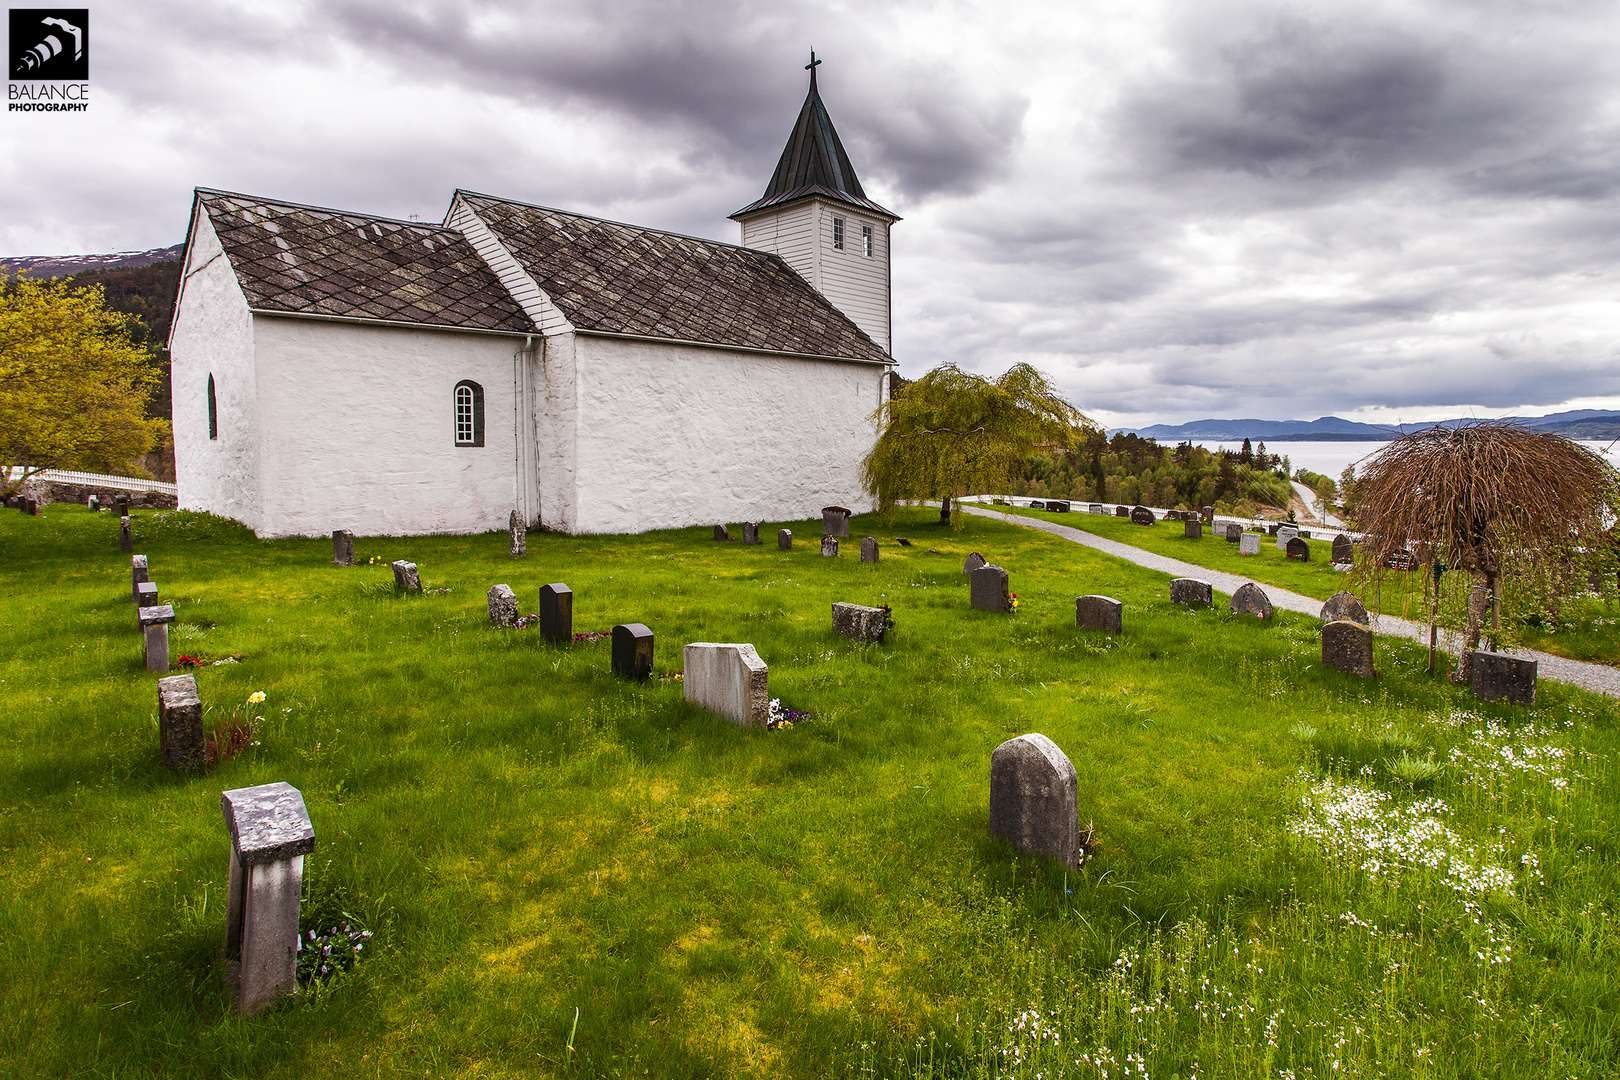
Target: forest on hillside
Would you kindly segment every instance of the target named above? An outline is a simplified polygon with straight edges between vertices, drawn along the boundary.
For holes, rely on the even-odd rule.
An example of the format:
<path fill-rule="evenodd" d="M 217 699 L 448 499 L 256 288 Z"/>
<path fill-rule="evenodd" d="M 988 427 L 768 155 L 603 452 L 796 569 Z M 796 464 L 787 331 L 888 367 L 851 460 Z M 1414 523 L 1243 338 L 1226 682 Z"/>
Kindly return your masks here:
<path fill-rule="evenodd" d="M 1288 457 L 1267 453 L 1263 442 L 1254 447 L 1247 439 L 1239 451 L 1213 452 L 1184 441 L 1172 448 L 1131 433 L 1119 433 L 1110 438 L 1098 431 L 1077 451 L 1037 452 L 1026 459 L 1022 473 L 1009 495 L 1147 505 L 1188 510 L 1210 505 L 1222 513 L 1248 517 L 1268 509 L 1280 512 L 1288 506 L 1290 466 Z"/>

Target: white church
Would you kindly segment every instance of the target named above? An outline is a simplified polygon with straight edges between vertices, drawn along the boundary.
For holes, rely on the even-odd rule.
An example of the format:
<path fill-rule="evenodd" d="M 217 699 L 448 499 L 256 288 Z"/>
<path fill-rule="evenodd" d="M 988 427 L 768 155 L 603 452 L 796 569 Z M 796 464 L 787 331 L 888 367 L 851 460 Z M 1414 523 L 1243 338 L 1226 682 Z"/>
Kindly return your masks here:
<path fill-rule="evenodd" d="M 180 506 L 237 519 L 262 537 L 313 536 L 343 528 L 361 535 L 465 534 L 503 528 L 514 507 L 530 524 L 580 534 L 815 516 L 825 504 L 870 508 L 858 471 L 877 434 L 870 417 L 887 395 L 892 371 L 889 234 L 898 217 L 866 197 L 817 91 L 813 65 L 809 93 L 765 194 L 739 211 L 741 247 L 458 190 L 441 225 L 407 222 L 206 189 L 196 190 L 170 338 L 175 452 Z"/>

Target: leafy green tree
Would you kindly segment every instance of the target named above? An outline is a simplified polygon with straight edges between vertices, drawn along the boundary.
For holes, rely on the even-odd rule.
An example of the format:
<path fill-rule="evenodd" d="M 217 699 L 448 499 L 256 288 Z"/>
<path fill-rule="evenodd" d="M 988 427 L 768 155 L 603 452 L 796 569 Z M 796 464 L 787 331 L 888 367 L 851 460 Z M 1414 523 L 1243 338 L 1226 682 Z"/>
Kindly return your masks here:
<path fill-rule="evenodd" d="M 160 437 L 164 421 L 147 418 L 146 406 L 158 377 L 148 353 L 132 341 L 130 316 L 107 310 L 100 286 L 76 287 L 69 281 L 35 282 L 24 277 L 0 292 L 0 460 L 26 469 L 8 482 L 5 493 L 14 494 L 30 474 L 48 468 L 124 471 Z"/>
<path fill-rule="evenodd" d="M 960 526 L 960 511 L 952 513 L 950 505 L 958 495 L 1008 489 L 1036 448 L 1071 452 L 1082 446 L 1097 426 L 1061 397 L 1044 375 L 1028 364 L 1016 364 L 994 380 L 963 371 L 951 363 L 928 372 L 878 409 L 872 417 L 881 427 L 879 438 L 862 463 L 863 483 L 887 514 L 902 500 L 939 498 L 942 503 L 942 519 L 949 515 Z"/>

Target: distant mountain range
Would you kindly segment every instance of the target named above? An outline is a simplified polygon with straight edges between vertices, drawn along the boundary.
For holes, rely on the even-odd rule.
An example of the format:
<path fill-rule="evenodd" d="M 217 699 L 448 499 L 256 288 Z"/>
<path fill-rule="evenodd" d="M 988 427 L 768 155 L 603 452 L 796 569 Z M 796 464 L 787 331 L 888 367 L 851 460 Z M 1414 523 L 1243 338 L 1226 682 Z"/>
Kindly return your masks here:
<path fill-rule="evenodd" d="M 1137 429 L 1114 429 L 1109 432 L 1129 432 L 1164 443 L 1188 440 L 1240 443 L 1246 438 L 1256 441 L 1292 442 L 1305 441 L 1387 441 L 1405 432 L 1437 425 L 1451 427 L 1471 422 L 1475 418 L 1461 418 L 1396 426 L 1367 424 L 1328 415 L 1313 421 L 1274 421 L 1255 419 L 1205 419 L 1178 425 L 1154 425 Z M 1562 412 L 1539 417 L 1521 416 L 1499 418 L 1521 424 L 1533 430 L 1550 432 L 1573 438 L 1620 438 L 1620 411 L 1587 409 Z"/>
<path fill-rule="evenodd" d="M 180 258 L 183 246 L 178 244 L 171 247 L 138 251 L 83 255 L 0 257 L 0 276 L 9 278 L 25 270 L 34 280 L 74 274 L 95 270 L 141 267 Z"/>

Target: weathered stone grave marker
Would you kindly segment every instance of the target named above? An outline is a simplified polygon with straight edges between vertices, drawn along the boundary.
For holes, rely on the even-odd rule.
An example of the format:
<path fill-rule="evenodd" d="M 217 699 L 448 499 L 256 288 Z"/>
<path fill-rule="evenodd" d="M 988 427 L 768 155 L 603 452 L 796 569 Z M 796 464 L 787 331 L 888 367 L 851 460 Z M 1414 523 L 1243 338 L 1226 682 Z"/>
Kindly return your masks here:
<path fill-rule="evenodd" d="M 1363 626 L 1370 626 L 1370 619 L 1366 609 L 1359 599 L 1347 591 L 1339 591 L 1329 598 L 1322 607 L 1319 617 L 1324 623 L 1347 619 Z"/>
<path fill-rule="evenodd" d="M 1122 634 L 1122 622 L 1123 604 L 1119 600 L 1101 595 L 1087 595 L 1076 598 L 1076 626 L 1081 629 L 1100 631 L 1109 634 Z"/>
<path fill-rule="evenodd" d="M 987 564 L 987 560 L 982 555 L 977 552 L 972 552 L 966 558 L 963 565 L 962 574 L 969 575 L 978 568 Z"/>
<path fill-rule="evenodd" d="M 1078 867 L 1081 860 L 1076 773 L 1071 761 L 1050 739 L 1039 733 L 1029 733 L 1004 742 L 993 751 L 991 763 L 990 830 L 1022 852 L 1045 856 L 1071 867 Z"/>
<path fill-rule="evenodd" d="M 1354 557 L 1354 547 L 1352 541 L 1344 533 L 1335 536 L 1332 542 L 1331 561 L 1336 564 L 1347 563 L 1353 563 Z"/>
<path fill-rule="evenodd" d="M 120 517 L 120 550 L 124 553 L 132 553 L 133 542 L 130 518 L 125 514 Z"/>
<path fill-rule="evenodd" d="M 222 808 L 232 845 L 226 913 L 225 979 L 239 1015 L 253 1014 L 273 1004 L 278 998 L 295 993 L 303 860 L 314 848 L 314 830 L 300 792 L 286 783 L 281 782 L 222 792 Z"/>
<path fill-rule="evenodd" d="M 1096 515 L 1100 515 L 1104 513 L 1103 506 L 1099 503 L 1091 503 L 1088 508 L 1089 513 Z"/>
<path fill-rule="evenodd" d="M 994 612 L 1006 612 L 1010 610 L 1008 571 L 998 566 L 987 564 L 976 568 L 970 573 L 970 604 L 973 609 Z"/>
<path fill-rule="evenodd" d="M 1321 653 L 1324 666 L 1365 678 L 1374 678 L 1373 655 L 1373 635 L 1368 627 L 1348 619 L 1340 619 L 1326 624 L 1322 629 Z"/>
<path fill-rule="evenodd" d="M 1285 547 L 1285 557 L 1289 559 L 1295 559 L 1306 562 L 1310 561 L 1311 550 L 1309 542 L 1305 538 L 1298 536 L 1294 536 L 1287 541 Z"/>
<path fill-rule="evenodd" d="M 203 711 L 195 678 L 190 673 L 158 679 L 160 752 L 165 765 L 171 769 L 185 771 L 202 771 L 206 766 L 206 739 L 203 724 Z"/>
<path fill-rule="evenodd" d="M 743 543 L 746 545 L 758 545 L 760 542 L 758 532 L 758 522 L 750 521 L 743 524 Z"/>
<path fill-rule="evenodd" d="M 1205 505 L 1200 508 L 1199 513 L 1201 520 L 1205 525 L 1214 526 L 1214 508 L 1209 505 Z"/>
<path fill-rule="evenodd" d="M 1069 501 L 1060 500 L 1056 501 L 1049 500 L 1047 503 L 1048 510 L 1060 513 L 1064 513 L 1071 512 L 1071 505 Z"/>
<path fill-rule="evenodd" d="M 740 725 L 764 727 L 769 717 L 768 668 L 751 643 L 703 643 L 685 644 L 683 651 L 683 696 L 686 701 L 711 710 Z"/>
<path fill-rule="evenodd" d="M 838 553 L 839 541 L 837 536 L 824 535 L 821 542 L 821 554 L 825 557 L 836 557 Z"/>
<path fill-rule="evenodd" d="M 135 553 L 132 557 L 132 602 L 139 607 L 140 593 L 138 587 L 141 583 L 149 581 L 149 571 L 147 555 Z"/>
<path fill-rule="evenodd" d="M 716 541 L 730 541 L 729 532 L 727 526 L 722 524 L 718 524 L 713 527 L 713 539 Z"/>
<path fill-rule="evenodd" d="M 1472 693 L 1476 699 L 1487 701 L 1505 700 L 1517 704 L 1531 706 L 1535 705 L 1539 662 L 1481 649 L 1472 654 Z"/>
<path fill-rule="evenodd" d="M 1046 504 L 1044 500 L 1031 500 L 1028 506 L 1031 509 L 1046 509 Z"/>
<path fill-rule="evenodd" d="M 851 510 L 836 505 L 822 508 L 824 536 L 845 537 L 849 535 L 848 527 Z"/>
<path fill-rule="evenodd" d="M 1239 587 L 1232 596 L 1229 607 L 1232 613 L 1251 616 L 1264 620 L 1271 618 L 1274 613 L 1273 607 L 1267 596 L 1256 584 L 1249 582 Z"/>
<path fill-rule="evenodd" d="M 139 608 L 154 607 L 158 602 L 158 587 L 156 583 L 149 580 L 143 580 L 136 583 L 134 587 L 136 600 L 135 605 Z"/>
<path fill-rule="evenodd" d="M 1251 555 L 1258 556 L 1260 552 L 1260 535 L 1251 533 L 1242 533 L 1239 538 L 1239 554 L 1246 556 Z"/>
<path fill-rule="evenodd" d="M 348 530 L 334 530 L 331 534 L 333 549 L 333 562 L 339 567 L 352 567 L 354 563 L 354 554 L 353 533 Z"/>
<path fill-rule="evenodd" d="M 1241 539 L 1244 534 L 1241 525 L 1229 524 L 1225 526 L 1224 532 L 1225 538 L 1228 543 L 1236 544 L 1240 543 Z"/>
<path fill-rule="evenodd" d="M 628 679 L 645 680 L 651 675 L 654 652 L 654 634 L 646 625 L 638 623 L 616 625 L 612 632 L 612 668 L 615 674 Z"/>
<path fill-rule="evenodd" d="M 1116 505 L 1114 513 L 1114 516 L 1119 517 L 1131 517 L 1131 509 L 1122 505 Z"/>
<path fill-rule="evenodd" d="M 168 631 L 170 623 L 174 622 L 176 617 L 172 605 L 164 604 L 138 608 L 138 620 L 143 636 L 146 671 L 168 671 L 169 665 Z"/>
<path fill-rule="evenodd" d="M 792 534 L 790 529 L 783 529 L 779 530 L 777 540 L 779 550 L 786 551 L 791 549 L 792 543 Z"/>
<path fill-rule="evenodd" d="M 114 497 L 115 508 L 119 517 L 129 517 L 130 502 L 129 497 L 125 494 L 116 494 Z"/>
<path fill-rule="evenodd" d="M 1203 525 L 1202 521 L 1190 516 L 1183 520 L 1184 538 L 1190 539 L 1201 540 L 1203 535 Z"/>
<path fill-rule="evenodd" d="M 882 642 L 886 631 L 885 611 L 881 608 L 870 607 L 844 602 L 835 602 L 832 606 L 832 623 L 834 631 L 844 637 L 862 643 Z"/>
<path fill-rule="evenodd" d="M 571 643 L 573 638 L 572 621 L 572 593 L 569 586 L 561 582 L 547 584 L 541 588 L 539 593 L 541 633 L 546 640 L 554 642 Z"/>
<path fill-rule="evenodd" d="M 422 588 L 416 563 L 400 560 L 391 563 L 397 589 L 407 592 L 421 593 Z"/>
<path fill-rule="evenodd" d="M 1276 535 L 1276 544 L 1277 550 L 1286 552 L 1288 543 L 1292 539 L 1298 537 L 1298 530 L 1287 526 L 1282 526 L 1278 528 Z"/>
<path fill-rule="evenodd" d="M 489 619 L 492 625 L 499 628 L 516 628 L 520 627 L 519 618 L 518 601 L 512 588 L 506 584 L 496 584 L 490 588 L 487 594 Z"/>
<path fill-rule="evenodd" d="M 510 512 L 508 525 L 509 531 L 509 558 L 521 558 L 526 557 L 526 523 L 516 508 Z"/>
<path fill-rule="evenodd" d="M 866 563 L 877 563 L 880 557 L 878 541 L 873 537 L 864 537 L 861 543 L 861 562 Z"/>
<path fill-rule="evenodd" d="M 1156 525 L 1156 520 L 1151 510 L 1143 506 L 1139 505 L 1129 510 L 1129 517 L 1133 524 L 1147 526 Z"/>
<path fill-rule="evenodd" d="M 1170 600 L 1172 604 L 1186 606 L 1210 606 L 1213 601 L 1212 585 L 1208 582 L 1191 578 L 1176 578 L 1170 584 Z"/>

